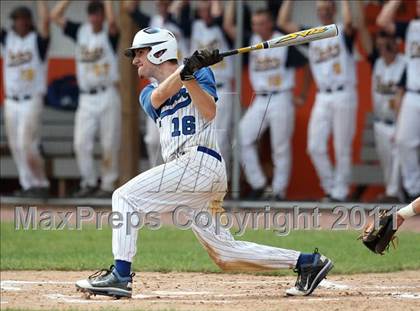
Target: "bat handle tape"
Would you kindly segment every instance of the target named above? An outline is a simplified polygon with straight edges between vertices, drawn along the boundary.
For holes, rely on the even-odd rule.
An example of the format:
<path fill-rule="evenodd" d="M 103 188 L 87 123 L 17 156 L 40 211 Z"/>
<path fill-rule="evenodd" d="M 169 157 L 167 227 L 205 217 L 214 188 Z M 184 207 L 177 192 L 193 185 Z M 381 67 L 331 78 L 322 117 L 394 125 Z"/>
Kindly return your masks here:
<path fill-rule="evenodd" d="M 219 56 L 225 57 L 237 54 L 240 52 L 236 49 L 234 50 L 227 51 L 219 54 L 221 55 Z"/>

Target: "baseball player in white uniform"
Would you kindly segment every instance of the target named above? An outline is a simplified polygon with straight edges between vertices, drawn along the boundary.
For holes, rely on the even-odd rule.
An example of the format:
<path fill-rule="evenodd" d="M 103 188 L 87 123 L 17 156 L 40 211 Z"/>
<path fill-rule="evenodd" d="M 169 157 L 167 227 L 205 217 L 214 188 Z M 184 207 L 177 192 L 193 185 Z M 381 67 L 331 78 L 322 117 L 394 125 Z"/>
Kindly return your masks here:
<path fill-rule="evenodd" d="M 291 167 L 291 141 L 294 125 L 295 108 L 292 100 L 295 81 L 295 68 L 306 64 L 306 59 L 294 47 L 287 48 L 269 49 L 256 53 L 250 53 L 249 58 L 249 70 L 250 78 L 255 95 L 251 105 L 241 120 L 240 127 L 241 159 L 246 178 L 252 189 L 248 196 L 249 199 L 260 199 L 267 183 L 267 179 L 262 169 L 258 155 L 257 141 L 267 128 L 270 128 L 271 147 L 274 170 L 272 184 L 272 195 L 275 200 L 284 200 L 287 189 Z M 283 35 L 279 31 L 275 30 L 271 12 L 267 10 L 258 10 L 252 16 L 252 23 L 253 33 L 250 39 L 251 45 Z"/>
<path fill-rule="evenodd" d="M 188 47 L 187 41 L 182 32 L 174 17 L 170 12 L 170 7 L 171 1 L 167 0 L 158 0 L 156 3 L 156 8 L 157 14 L 150 16 L 142 12 L 139 8 L 139 1 L 125 1 L 124 5 L 126 10 L 140 29 L 149 27 L 165 28 L 172 32 L 178 40 L 178 57 L 181 59 L 187 55 Z M 146 134 L 144 138 L 149 158 L 149 163 L 150 167 L 162 164 L 163 160 L 160 149 L 159 131 L 155 123 L 150 118 L 146 117 Z"/>
<path fill-rule="evenodd" d="M 197 51 L 179 67 L 177 60 L 177 42 L 174 35 L 168 30 L 156 28 L 147 28 L 138 32 L 134 37 L 132 47 L 126 50 L 126 55 L 131 57 L 140 77 L 153 78 L 157 81 L 146 86 L 141 92 L 139 100 L 144 110 L 159 128 L 162 153 L 165 163 L 140 174 L 114 192 L 112 200 L 113 211 L 122 214 L 122 226 L 113 229 L 112 243 L 115 265 L 86 279 L 77 282 L 76 287 L 80 290 L 102 295 L 132 297 L 132 282 L 131 263 L 136 252 L 138 228 L 127 233 L 128 215 L 133 212 L 147 213 L 152 212 L 172 212 L 178 207 L 182 206 L 187 216 L 198 216 L 199 221 L 193 223 L 192 229 L 213 260 L 223 269 L 230 270 L 246 269 L 257 270 L 288 268 L 296 268 L 299 274 L 296 286 L 287 291 L 291 295 L 309 295 L 332 268 L 332 261 L 316 252 L 312 254 L 303 254 L 297 251 L 284 249 L 242 241 L 236 241 L 226 228 L 217 233 L 213 223 L 209 226 L 204 225 L 197 213 L 212 209 L 219 210 L 227 188 L 225 163 L 217 147 L 214 121 L 218 97 L 216 91 L 216 82 L 210 66 L 222 60 L 217 49 L 211 52 L 207 50 Z"/>
<path fill-rule="evenodd" d="M 79 197 L 95 196 L 100 197 L 110 197 L 118 177 L 118 169 L 121 128 L 121 107 L 118 86 L 119 76 L 117 50 L 119 31 L 112 12 L 112 3 L 108 2 L 92 1 L 88 5 L 88 22 L 82 24 L 67 20 L 63 15 L 70 1 L 59 1 L 52 12 L 52 18 L 63 30 L 65 34 L 76 42 L 76 64 L 77 78 L 80 91 L 79 104 L 75 118 L 74 147 L 81 175 L 80 190 L 73 195 Z M 93 155 L 95 136 L 98 129 L 102 150 L 102 170 L 100 186 L 97 190 L 98 176 Z M 105 17 L 107 21 L 107 27 L 105 23 Z"/>
<path fill-rule="evenodd" d="M 355 131 L 356 115 L 356 83 L 355 64 L 353 56 L 353 47 L 354 33 L 350 8 L 348 1 L 341 1 L 343 17 L 343 25 L 338 25 L 339 33 L 337 37 L 310 42 L 309 47 L 309 61 L 312 73 L 318 88 L 308 127 L 308 151 L 321 182 L 327 201 L 345 201 L 349 192 L 349 180 L 351 172 L 352 154 L 352 142 Z M 316 2 L 318 18 L 325 25 L 334 23 L 334 17 L 336 9 L 334 1 L 320 0 Z M 290 32 L 299 30 L 299 26 L 290 21 L 291 1 L 287 0 L 282 3 L 282 11 L 279 18 L 279 26 Z M 334 169 L 328 155 L 328 141 L 332 131 L 336 164 Z"/>
<path fill-rule="evenodd" d="M 394 17 L 401 1 L 390 1 L 385 5 L 377 19 L 378 25 L 388 32 L 405 39 L 405 53 L 407 64 L 406 69 L 399 83 L 400 89 L 399 96 L 402 100 L 400 107 L 397 124 L 396 140 L 398 155 L 401 165 L 401 172 L 403 179 L 403 186 L 408 195 L 407 201 L 411 201 L 420 195 L 420 158 L 419 154 L 420 140 L 420 78 L 419 74 L 420 70 L 420 1 L 416 1 L 416 8 L 417 18 L 412 20 L 408 23 L 394 23 Z"/>
<path fill-rule="evenodd" d="M 6 130 L 9 146 L 18 171 L 19 179 L 22 190 L 15 193 L 19 196 L 32 197 L 48 197 L 49 182 L 46 177 L 43 159 L 39 151 L 41 118 L 46 87 L 47 52 L 49 44 L 49 33 L 48 8 L 44 1 L 37 1 L 39 21 L 38 31 L 34 27 L 31 11 L 27 7 L 21 6 L 14 9 L 11 15 L 13 22 L 11 29 L 7 30 L 1 29 L 0 41 L 2 46 L 4 60 L 3 69 L 3 78 L 5 89 L 5 102 L 4 111 Z"/>
<path fill-rule="evenodd" d="M 376 45 L 380 56 L 374 63 L 372 77 L 372 94 L 375 118 L 374 125 L 375 144 L 380 161 L 382 166 L 385 186 L 385 196 L 382 201 L 398 201 L 400 190 L 400 169 L 395 142 L 395 138 L 397 111 L 395 100 L 397 89 L 397 85 L 401 78 L 405 69 L 405 59 L 403 55 L 399 54 L 396 41 L 394 36 L 390 36 L 383 32 L 377 34 Z"/>

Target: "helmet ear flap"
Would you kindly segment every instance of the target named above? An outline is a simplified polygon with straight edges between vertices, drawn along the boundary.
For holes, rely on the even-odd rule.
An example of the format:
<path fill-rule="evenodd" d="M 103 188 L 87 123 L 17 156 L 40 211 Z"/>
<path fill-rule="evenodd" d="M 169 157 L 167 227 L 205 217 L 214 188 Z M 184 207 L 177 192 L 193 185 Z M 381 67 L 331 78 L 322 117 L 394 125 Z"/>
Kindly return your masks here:
<path fill-rule="evenodd" d="M 168 49 L 165 49 L 158 51 L 153 54 L 154 57 L 157 58 L 161 57 L 167 50 Z"/>

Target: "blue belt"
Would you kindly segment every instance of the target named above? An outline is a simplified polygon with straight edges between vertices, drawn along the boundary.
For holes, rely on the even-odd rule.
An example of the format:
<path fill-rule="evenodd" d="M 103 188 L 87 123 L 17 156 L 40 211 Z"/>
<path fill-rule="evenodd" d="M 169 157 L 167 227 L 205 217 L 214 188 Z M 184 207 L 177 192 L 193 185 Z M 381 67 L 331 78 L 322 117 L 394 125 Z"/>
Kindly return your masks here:
<path fill-rule="evenodd" d="M 215 158 L 221 162 L 222 160 L 222 158 L 220 154 L 214 150 L 203 146 L 198 146 L 197 151 L 199 151 L 207 154 Z"/>

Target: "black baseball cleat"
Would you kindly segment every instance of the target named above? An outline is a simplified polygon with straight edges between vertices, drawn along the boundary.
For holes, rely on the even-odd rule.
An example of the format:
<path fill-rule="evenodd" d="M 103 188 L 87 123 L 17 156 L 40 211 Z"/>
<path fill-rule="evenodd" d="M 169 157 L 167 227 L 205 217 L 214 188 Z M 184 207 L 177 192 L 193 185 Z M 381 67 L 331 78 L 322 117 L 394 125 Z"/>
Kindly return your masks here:
<path fill-rule="evenodd" d="M 313 262 L 309 264 L 303 264 L 299 267 L 293 270 L 298 273 L 297 282 L 296 280 L 295 286 L 285 291 L 288 296 L 306 296 L 311 294 L 319 284 L 327 275 L 333 267 L 333 262 L 326 257 L 318 253 L 318 249 L 315 249 Z"/>
<path fill-rule="evenodd" d="M 103 269 L 96 272 L 90 276 L 86 279 L 77 281 L 76 286 L 77 290 L 86 293 L 96 295 L 102 295 L 114 297 L 118 299 L 124 297 L 131 298 L 132 294 L 132 280 L 135 275 L 134 273 L 127 277 L 121 277 L 113 265 L 108 269 Z"/>

